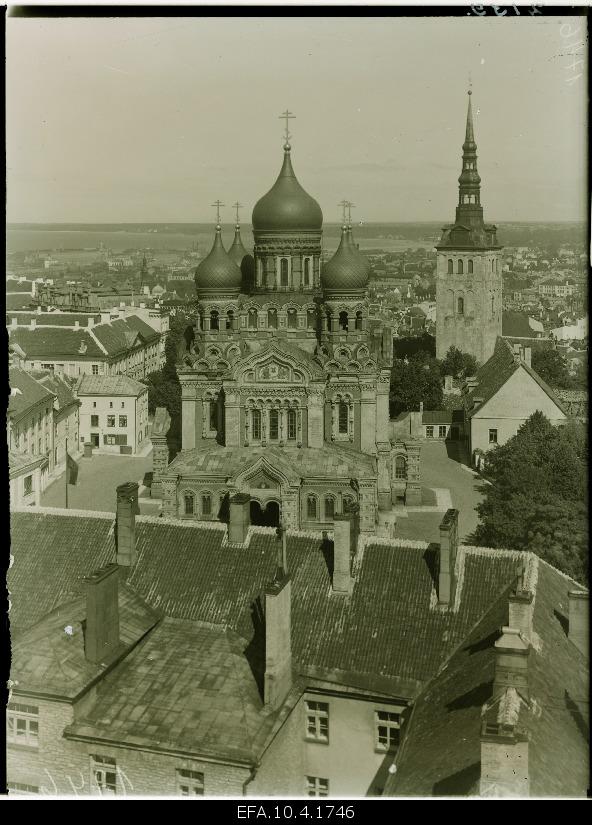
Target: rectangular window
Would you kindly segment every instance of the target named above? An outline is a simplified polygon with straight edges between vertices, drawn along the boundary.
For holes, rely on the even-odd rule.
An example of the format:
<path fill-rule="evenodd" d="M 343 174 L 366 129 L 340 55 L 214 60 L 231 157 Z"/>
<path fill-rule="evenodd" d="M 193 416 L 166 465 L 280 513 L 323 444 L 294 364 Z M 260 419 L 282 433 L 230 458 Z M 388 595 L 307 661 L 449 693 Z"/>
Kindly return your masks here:
<path fill-rule="evenodd" d="M 279 436 L 279 411 L 276 409 L 271 409 L 269 413 L 269 436 L 270 440 L 278 440 Z"/>
<path fill-rule="evenodd" d="M 426 438 L 433 438 L 434 434 L 434 427 L 432 426 L 426 426 Z"/>
<path fill-rule="evenodd" d="M 115 417 L 114 415 L 111 415 L 107 416 L 107 427 L 115 427 Z"/>
<path fill-rule="evenodd" d="M 444 425 L 440 425 L 439 428 L 439 438 L 445 438 L 447 434 L 447 427 Z"/>
<path fill-rule="evenodd" d="M 327 797 L 329 794 L 329 780 L 325 778 L 306 776 L 306 794 L 310 797 Z"/>
<path fill-rule="evenodd" d="M 207 516 L 211 516 L 211 496 L 208 494 L 204 494 L 201 499 L 202 501 L 202 515 Z"/>
<path fill-rule="evenodd" d="M 98 375 L 99 373 L 99 368 L 97 364 L 93 364 L 92 367 L 92 374 L 94 375 Z"/>
<path fill-rule="evenodd" d="M 121 408 L 124 409 L 125 407 L 125 402 L 122 401 L 121 404 Z"/>
<path fill-rule="evenodd" d="M 44 365 L 42 362 L 41 367 L 41 369 L 44 370 L 49 371 L 53 371 L 54 367 L 53 364 L 45 363 Z"/>
<path fill-rule="evenodd" d="M 127 416 L 125 415 L 120 415 L 119 418 L 119 427 L 122 428 L 126 428 L 127 426 Z"/>
<path fill-rule="evenodd" d="M 338 426 L 340 434 L 347 434 L 349 426 L 348 422 L 349 414 L 348 405 L 344 402 L 340 402 L 338 408 Z"/>
<path fill-rule="evenodd" d="M 290 408 L 287 413 L 287 440 L 296 440 L 296 411 Z"/>
<path fill-rule="evenodd" d="M 399 713 L 383 711 L 375 711 L 375 742 L 377 750 L 386 751 L 391 751 L 399 746 L 400 738 L 400 726 L 401 722 Z"/>
<path fill-rule="evenodd" d="M 28 495 L 32 494 L 34 489 L 33 484 L 33 476 L 29 475 L 24 478 L 24 495 Z"/>
<path fill-rule="evenodd" d="M 183 769 L 177 769 L 176 773 L 177 783 L 177 790 L 180 795 L 187 796 L 191 796 L 196 795 L 203 796 L 205 792 L 204 789 L 204 774 L 200 772 Z"/>
<path fill-rule="evenodd" d="M 252 411 L 252 438 L 257 441 L 261 439 L 261 411 L 256 409 Z"/>
<path fill-rule="evenodd" d="M 498 442 L 498 430 L 496 429 L 489 429 L 489 443 L 492 444 L 497 444 Z"/>
<path fill-rule="evenodd" d="M 38 707 L 32 705 L 9 702 L 7 706 L 7 742 L 37 748 L 38 744 L 39 725 L 38 720 Z"/>
<path fill-rule="evenodd" d="M 98 427 L 99 425 L 99 416 L 97 415 L 91 415 L 91 427 Z"/>
<path fill-rule="evenodd" d="M 115 795 L 117 791 L 117 771 L 115 758 L 97 755 L 91 757 L 91 784 L 93 789 L 97 791 L 102 795 Z"/>
<path fill-rule="evenodd" d="M 329 707 L 328 703 L 313 701 L 306 701 L 306 739 L 322 742 L 328 742 L 329 734 Z"/>
<path fill-rule="evenodd" d="M 120 435 L 104 435 L 104 444 L 114 446 L 127 446 L 127 434 L 122 434 Z"/>
<path fill-rule="evenodd" d="M 94 401 L 91 403 L 93 404 L 93 408 L 96 408 L 97 407 L 97 403 L 98 402 Z"/>
<path fill-rule="evenodd" d="M 113 407 L 113 403 L 111 400 L 109 403 L 109 408 L 112 409 Z"/>
<path fill-rule="evenodd" d="M 209 424 L 210 430 L 217 431 L 218 425 L 218 414 L 217 403 L 214 399 L 209 402 Z"/>

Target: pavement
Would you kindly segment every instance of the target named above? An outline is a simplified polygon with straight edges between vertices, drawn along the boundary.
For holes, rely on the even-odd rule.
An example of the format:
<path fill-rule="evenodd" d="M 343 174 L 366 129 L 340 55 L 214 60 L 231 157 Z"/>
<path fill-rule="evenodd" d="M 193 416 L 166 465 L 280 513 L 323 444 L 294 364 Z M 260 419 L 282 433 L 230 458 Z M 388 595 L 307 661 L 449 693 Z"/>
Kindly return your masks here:
<path fill-rule="evenodd" d="M 144 451 L 144 455 L 136 456 L 101 454 L 96 453 L 90 458 L 80 458 L 77 463 L 79 468 L 77 484 L 68 486 L 68 507 L 72 509 L 85 509 L 97 511 L 115 512 L 116 504 L 116 494 L 115 489 L 118 485 L 128 481 L 134 481 L 140 483 L 140 510 L 142 514 L 154 514 L 158 512 L 160 501 L 149 499 L 149 491 L 144 486 L 145 475 L 152 473 L 152 453 L 150 449 Z M 65 508 L 65 480 L 63 472 L 59 478 L 49 485 L 41 495 L 40 506 Z"/>

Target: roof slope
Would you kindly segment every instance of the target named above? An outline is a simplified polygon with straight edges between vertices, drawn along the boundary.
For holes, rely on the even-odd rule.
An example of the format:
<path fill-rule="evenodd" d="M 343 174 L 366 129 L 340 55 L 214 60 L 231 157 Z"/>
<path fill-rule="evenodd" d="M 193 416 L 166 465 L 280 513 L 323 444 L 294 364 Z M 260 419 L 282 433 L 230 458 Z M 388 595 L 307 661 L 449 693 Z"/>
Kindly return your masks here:
<path fill-rule="evenodd" d="M 10 331 L 10 341 L 18 344 L 26 354 L 27 359 L 52 360 L 59 358 L 78 360 L 82 358 L 88 359 L 103 360 L 107 357 L 92 337 L 90 331 L 86 329 L 74 329 L 54 327 L 42 327 L 33 329 L 18 328 Z"/>
<path fill-rule="evenodd" d="M 49 404 L 53 404 L 54 392 L 48 387 L 33 378 L 30 374 L 23 370 L 18 368 L 13 368 L 9 370 L 9 381 L 11 389 L 16 392 L 10 395 L 8 403 L 8 409 L 10 417 L 14 420 L 25 414 L 36 405 L 44 401 Z"/>
<path fill-rule="evenodd" d="M 111 375 L 107 376 L 91 375 L 82 375 L 78 381 L 77 386 L 77 391 L 78 395 L 91 396 L 95 395 L 116 396 L 138 396 L 147 391 L 147 386 L 139 381 L 124 375 Z"/>
<path fill-rule="evenodd" d="M 78 403 L 73 393 L 72 388 L 60 374 L 33 371 L 31 374 L 40 383 L 46 387 L 57 396 L 59 407 L 60 410 Z"/>

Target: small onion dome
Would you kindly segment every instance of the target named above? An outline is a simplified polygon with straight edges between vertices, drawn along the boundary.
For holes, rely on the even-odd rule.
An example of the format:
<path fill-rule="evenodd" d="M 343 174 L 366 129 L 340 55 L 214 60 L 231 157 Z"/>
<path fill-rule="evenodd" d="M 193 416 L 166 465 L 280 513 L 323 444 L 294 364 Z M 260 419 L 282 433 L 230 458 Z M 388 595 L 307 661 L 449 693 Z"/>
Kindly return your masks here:
<path fill-rule="evenodd" d="M 214 243 L 210 252 L 196 268 L 195 277 L 196 290 L 219 290 L 223 289 L 240 290 L 242 277 L 240 270 L 225 250 L 221 238 L 221 226 L 217 225 Z"/>
<path fill-rule="evenodd" d="M 273 187 L 255 205 L 252 215 L 252 222 L 254 231 L 321 231 L 323 218 L 320 206 L 301 186 L 296 177 L 292 166 L 290 154 L 291 147 L 287 142 L 284 146 L 284 159 L 281 171 Z"/>
<path fill-rule="evenodd" d="M 361 253 L 356 244 L 353 237 L 352 227 L 350 223 L 348 226 L 348 240 L 349 244 L 365 269 L 366 271 L 366 286 L 367 284 L 372 270 L 371 265 L 369 261 L 363 253 Z"/>
<path fill-rule="evenodd" d="M 235 230 L 235 234 L 233 242 L 228 251 L 228 255 L 240 269 L 243 258 L 249 254 L 243 245 L 240 234 L 240 225 L 236 223 Z"/>
<path fill-rule="evenodd" d="M 324 290 L 334 291 L 349 290 L 362 290 L 367 286 L 369 274 L 369 264 L 356 248 L 349 236 L 348 226 L 343 226 L 340 244 L 334 256 L 323 266 L 321 274 L 321 283 Z"/>

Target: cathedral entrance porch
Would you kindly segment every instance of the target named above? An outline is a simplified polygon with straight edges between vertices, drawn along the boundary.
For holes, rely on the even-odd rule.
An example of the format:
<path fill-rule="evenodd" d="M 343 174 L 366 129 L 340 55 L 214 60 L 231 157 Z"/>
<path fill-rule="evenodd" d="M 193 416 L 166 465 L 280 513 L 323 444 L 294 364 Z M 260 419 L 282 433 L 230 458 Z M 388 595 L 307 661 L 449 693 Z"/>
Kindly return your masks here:
<path fill-rule="evenodd" d="M 273 500 L 269 500 L 263 503 L 253 498 L 250 503 L 250 521 L 251 525 L 260 526 L 278 527 L 280 524 L 280 513 L 281 511 L 279 502 Z"/>

